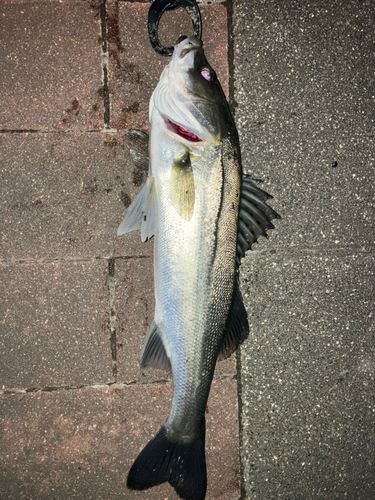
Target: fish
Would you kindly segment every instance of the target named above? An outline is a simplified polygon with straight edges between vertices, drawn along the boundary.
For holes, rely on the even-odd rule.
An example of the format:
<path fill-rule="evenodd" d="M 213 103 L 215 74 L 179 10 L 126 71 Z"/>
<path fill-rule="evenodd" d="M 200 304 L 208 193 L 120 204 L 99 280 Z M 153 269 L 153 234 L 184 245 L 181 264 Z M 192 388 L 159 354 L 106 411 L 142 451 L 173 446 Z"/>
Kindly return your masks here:
<path fill-rule="evenodd" d="M 144 490 L 168 481 L 180 498 L 187 500 L 202 500 L 206 497 L 207 479 L 205 452 L 205 411 L 217 360 L 228 358 L 249 335 L 248 319 L 239 286 L 239 268 L 241 259 L 261 235 L 267 236 L 266 230 L 274 227 L 271 220 L 280 216 L 264 202 L 271 197 L 258 187 L 258 183 L 242 173 L 238 133 L 224 93 L 214 71 L 206 59 L 201 40 L 192 36 L 178 39 L 169 63 L 164 69 L 150 100 L 150 134 L 148 140 L 149 155 L 139 154 L 133 149 L 132 156 L 138 168 L 149 171 L 145 183 L 133 202 L 118 230 L 118 235 L 141 229 L 142 242 L 154 237 L 155 316 L 143 345 L 140 358 L 141 369 L 162 368 L 172 373 L 173 391 L 172 405 L 167 419 L 153 439 L 145 446 L 130 469 L 127 480 L 127 488 L 135 490 Z M 146 139 L 143 133 L 139 143 L 144 145 Z"/>

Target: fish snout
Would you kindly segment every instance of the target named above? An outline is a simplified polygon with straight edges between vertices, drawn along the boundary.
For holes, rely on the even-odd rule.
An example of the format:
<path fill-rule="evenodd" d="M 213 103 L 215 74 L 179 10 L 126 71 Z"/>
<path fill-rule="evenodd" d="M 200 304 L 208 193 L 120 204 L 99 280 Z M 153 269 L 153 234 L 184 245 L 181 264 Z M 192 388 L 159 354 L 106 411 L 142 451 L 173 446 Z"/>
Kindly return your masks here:
<path fill-rule="evenodd" d="M 175 47 L 175 51 L 180 59 L 182 59 L 190 52 L 194 50 L 201 50 L 203 46 L 203 44 L 201 40 L 193 36 L 188 37 L 184 36 L 181 36 L 177 41 L 177 43 Z"/>

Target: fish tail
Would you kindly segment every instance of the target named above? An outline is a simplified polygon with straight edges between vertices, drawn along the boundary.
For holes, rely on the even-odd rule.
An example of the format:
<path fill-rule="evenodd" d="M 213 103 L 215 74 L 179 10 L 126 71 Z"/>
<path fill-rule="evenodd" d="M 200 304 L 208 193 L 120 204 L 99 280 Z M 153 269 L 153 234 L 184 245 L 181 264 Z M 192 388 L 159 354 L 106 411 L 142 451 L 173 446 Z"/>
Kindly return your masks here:
<path fill-rule="evenodd" d="M 205 436 L 204 429 L 200 436 L 192 442 L 188 444 L 183 444 L 171 441 L 168 437 L 164 424 L 157 434 L 145 447 L 135 461 L 129 472 L 127 480 L 127 488 L 135 490 L 144 490 L 168 481 L 173 486 L 180 497 L 185 500 L 204 500 L 207 486 L 207 482 L 205 456 Z"/>

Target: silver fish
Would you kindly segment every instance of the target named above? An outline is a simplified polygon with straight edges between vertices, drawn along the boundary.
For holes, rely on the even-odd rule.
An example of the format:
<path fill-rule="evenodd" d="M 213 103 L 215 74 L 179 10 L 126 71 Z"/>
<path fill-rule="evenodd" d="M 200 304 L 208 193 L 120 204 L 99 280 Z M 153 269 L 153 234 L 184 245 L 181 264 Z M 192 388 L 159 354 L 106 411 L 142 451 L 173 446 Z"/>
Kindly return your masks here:
<path fill-rule="evenodd" d="M 263 202 L 270 196 L 259 189 L 254 181 L 242 175 L 238 134 L 225 97 L 214 71 L 207 62 L 200 39 L 189 37 L 177 43 L 169 64 L 164 70 L 150 101 L 150 129 L 148 178 L 130 208 L 118 231 L 119 235 L 141 228 L 142 242 L 154 235 L 155 293 L 155 316 L 141 352 L 141 368 L 162 367 L 172 372 L 173 386 L 173 402 L 168 418 L 158 433 L 141 452 L 129 472 L 127 484 L 130 489 L 142 490 L 168 481 L 183 500 L 201 500 L 205 498 L 207 483 L 205 459 L 205 410 L 217 359 L 228 357 L 248 336 L 248 322 L 239 287 L 238 272 L 241 258 L 260 235 L 266 235 L 265 230 L 273 227 L 270 220 L 279 216 Z"/>

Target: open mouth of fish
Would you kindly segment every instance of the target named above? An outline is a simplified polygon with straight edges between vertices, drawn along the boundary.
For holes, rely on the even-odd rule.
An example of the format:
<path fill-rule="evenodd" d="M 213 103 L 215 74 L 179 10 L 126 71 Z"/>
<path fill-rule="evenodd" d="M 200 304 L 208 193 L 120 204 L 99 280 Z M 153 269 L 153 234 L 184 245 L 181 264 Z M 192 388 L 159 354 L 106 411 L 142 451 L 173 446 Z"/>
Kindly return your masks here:
<path fill-rule="evenodd" d="M 201 142 L 203 141 L 199 137 L 180 126 L 168 119 L 166 119 L 168 123 L 172 128 L 174 133 L 186 140 L 190 141 L 191 142 Z"/>

